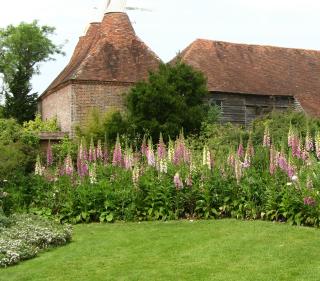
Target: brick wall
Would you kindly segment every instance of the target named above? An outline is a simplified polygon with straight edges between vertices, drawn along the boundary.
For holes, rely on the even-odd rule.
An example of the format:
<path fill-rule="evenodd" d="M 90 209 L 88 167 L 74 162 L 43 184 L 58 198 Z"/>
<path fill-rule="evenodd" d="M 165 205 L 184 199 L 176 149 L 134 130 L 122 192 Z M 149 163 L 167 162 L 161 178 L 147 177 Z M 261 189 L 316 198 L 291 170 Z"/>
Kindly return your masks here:
<path fill-rule="evenodd" d="M 118 85 L 93 83 L 87 82 L 89 83 L 73 84 L 69 85 L 43 98 L 41 105 L 42 119 L 45 120 L 50 118 L 57 117 L 62 131 L 69 132 L 73 135 L 75 126 L 85 124 L 91 110 L 97 109 L 101 112 L 105 112 L 117 110 L 125 110 L 124 103 L 125 94 L 129 91 L 131 85 Z"/>
<path fill-rule="evenodd" d="M 45 120 L 57 117 L 58 121 L 60 127 L 63 132 L 70 132 L 71 130 L 72 124 L 71 107 L 72 87 L 73 86 L 69 85 L 43 98 L 40 108 L 41 110 L 42 119 Z"/>
<path fill-rule="evenodd" d="M 96 85 L 85 84 L 74 84 L 73 87 L 73 96 L 74 96 L 72 109 L 73 113 L 72 115 L 73 117 L 72 121 L 74 125 L 82 125 L 86 122 L 88 115 L 92 109 L 97 109 L 101 112 L 106 112 L 114 110 L 124 110 L 124 99 L 126 94 L 130 88 L 130 86 L 112 85 L 94 84 Z"/>

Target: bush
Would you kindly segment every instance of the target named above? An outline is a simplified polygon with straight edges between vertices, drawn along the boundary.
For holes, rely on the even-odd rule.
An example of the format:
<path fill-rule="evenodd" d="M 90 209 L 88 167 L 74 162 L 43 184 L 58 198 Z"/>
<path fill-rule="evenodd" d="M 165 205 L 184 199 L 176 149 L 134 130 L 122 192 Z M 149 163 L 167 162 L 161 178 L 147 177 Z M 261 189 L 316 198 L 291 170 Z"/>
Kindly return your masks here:
<path fill-rule="evenodd" d="M 260 142 L 263 136 L 264 132 L 266 126 L 268 126 L 270 131 L 272 140 L 279 145 L 286 144 L 287 140 L 288 133 L 290 126 L 294 127 L 298 134 L 303 138 L 306 136 L 307 130 L 314 136 L 316 132 L 320 129 L 320 120 L 316 118 L 308 117 L 305 113 L 301 112 L 291 111 L 283 111 L 285 112 L 274 111 L 262 117 L 255 120 L 252 127 L 253 135 L 253 140 L 256 144 Z"/>
<path fill-rule="evenodd" d="M 139 135 L 149 134 L 153 139 L 157 139 L 161 131 L 165 139 L 177 137 L 182 127 L 187 135 L 199 133 L 201 123 L 205 118 L 207 114 L 207 107 L 203 101 L 208 93 L 206 86 L 206 80 L 202 73 L 195 70 L 191 67 L 177 60 L 176 65 L 165 64 L 161 64 L 158 71 L 150 74 L 148 80 L 136 84 L 130 91 L 127 97 L 127 106 L 129 114 L 129 121 L 133 124 L 136 131 Z"/>
<path fill-rule="evenodd" d="M 35 155 L 38 153 L 39 138 L 34 134 L 30 132 L 25 132 L 19 124 L 13 119 L 0 119 L 0 128 L 1 132 L 0 137 L 0 182 L 4 179 L 11 177 L 16 174 L 26 173 L 30 172 L 33 168 L 33 163 Z"/>
<path fill-rule="evenodd" d="M 37 255 L 38 252 L 44 249 L 64 245 L 71 241 L 71 235 L 72 231 L 70 226 L 67 225 L 63 226 L 36 216 L 28 215 L 17 215 L 10 218 L 11 223 L 9 227 L 0 228 L 0 267 L 4 267 L 16 264 L 24 260 L 32 258 Z"/>
<path fill-rule="evenodd" d="M 41 132 L 56 132 L 60 131 L 60 129 L 58 123 L 57 118 L 53 118 L 45 121 L 44 122 L 39 114 L 37 114 L 34 120 L 31 120 L 23 123 L 23 131 L 26 132 L 38 133 Z"/>

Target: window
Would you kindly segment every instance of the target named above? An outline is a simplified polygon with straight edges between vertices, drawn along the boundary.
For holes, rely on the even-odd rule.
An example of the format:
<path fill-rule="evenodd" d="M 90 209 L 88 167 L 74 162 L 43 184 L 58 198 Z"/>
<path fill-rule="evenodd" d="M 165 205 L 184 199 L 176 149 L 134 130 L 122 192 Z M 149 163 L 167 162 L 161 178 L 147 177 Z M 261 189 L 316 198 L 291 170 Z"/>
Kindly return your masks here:
<path fill-rule="evenodd" d="M 210 105 L 212 106 L 216 106 L 220 108 L 221 109 L 223 105 L 223 101 L 221 100 L 215 100 L 211 99 L 209 102 Z"/>

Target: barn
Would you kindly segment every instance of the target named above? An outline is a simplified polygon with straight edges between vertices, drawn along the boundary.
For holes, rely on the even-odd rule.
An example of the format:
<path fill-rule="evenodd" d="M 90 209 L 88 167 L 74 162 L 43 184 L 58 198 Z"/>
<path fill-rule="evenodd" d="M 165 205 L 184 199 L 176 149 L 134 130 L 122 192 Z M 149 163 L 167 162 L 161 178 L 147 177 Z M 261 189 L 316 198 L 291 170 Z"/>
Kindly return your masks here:
<path fill-rule="evenodd" d="M 207 78 L 209 93 L 208 102 L 221 108 L 221 121 L 235 123 L 248 126 L 254 118 L 274 110 L 286 110 L 290 108 L 303 111 L 307 114 L 315 116 L 320 116 L 320 51 L 284 48 L 270 46 L 250 45 L 198 39 L 179 54 L 175 60 L 180 59 L 184 62 L 203 72 Z"/>
<path fill-rule="evenodd" d="M 179 59 L 200 71 L 207 77 L 208 89 L 210 93 L 206 102 L 219 106 L 222 112 L 221 119 L 222 123 L 230 122 L 246 126 L 250 125 L 253 119 L 272 110 L 286 110 L 290 108 L 302 111 L 309 115 L 320 116 L 320 52 L 312 50 L 293 49 L 268 46 L 250 45 L 198 39 L 181 52 L 172 62 Z M 54 117 L 58 119 L 62 132 L 66 132 L 72 135 L 76 125 L 84 124 L 90 109 L 97 108 L 103 112 L 115 109 L 124 110 L 124 95 L 135 83 L 148 77 L 148 73 L 157 69 L 160 61 L 157 55 L 147 47 L 145 43 L 138 38 L 125 11 L 125 1 L 121 0 L 110 1 L 102 21 L 91 23 L 88 28 L 85 35 L 80 38 L 69 63 L 39 98 L 39 110 L 44 120 Z"/>

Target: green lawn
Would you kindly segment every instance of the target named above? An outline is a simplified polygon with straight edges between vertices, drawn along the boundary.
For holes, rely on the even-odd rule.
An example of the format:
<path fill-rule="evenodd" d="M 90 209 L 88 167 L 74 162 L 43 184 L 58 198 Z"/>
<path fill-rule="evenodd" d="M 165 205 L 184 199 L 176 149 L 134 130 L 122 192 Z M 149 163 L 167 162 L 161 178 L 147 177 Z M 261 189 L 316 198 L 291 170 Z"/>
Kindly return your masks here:
<path fill-rule="evenodd" d="M 27 280 L 38 281 L 81 280 L 85 281 L 114 280 L 214 280 L 256 281 L 297 280 L 305 281 L 312 280 L 320 280 L 320 230 L 308 228 L 301 228 L 265 222 L 253 222 L 228 220 L 218 221 L 180 222 L 130 223 L 121 223 L 105 225 L 80 225 L 75 227 L 73 242 L 67 246 L 49 251 L 32 260 L 24 262 L 17 266 L 0 270 L 0 280 L 9 281 L 13 280 L 22 281 Z"/>

